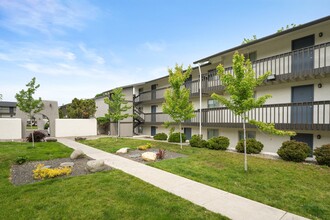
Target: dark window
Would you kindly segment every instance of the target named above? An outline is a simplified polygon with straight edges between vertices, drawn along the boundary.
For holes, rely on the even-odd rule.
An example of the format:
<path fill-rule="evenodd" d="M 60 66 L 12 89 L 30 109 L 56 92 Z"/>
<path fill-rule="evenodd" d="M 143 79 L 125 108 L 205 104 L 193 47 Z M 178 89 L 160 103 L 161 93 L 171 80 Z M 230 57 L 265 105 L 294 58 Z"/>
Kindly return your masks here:
<path fill-rule="evenodd" d="M 219 130 L 217 129 L 207 129 L 207 139 L 209 139 L 213 137 L 218 137 L 219 135 Z"/>
<path fill-rule="evenodd" d="M 208 104 L 208 108 L 215 108 L 220 106 L 219 102 L 218 101 L 213 99 L 209 99 L 207 103 Z"/>
<path fill-rule="evenodd" d="M 151 126 L 151 136 L 155 136 L 156 134 L 157 127 L 153 126 Z"/>
<path fill-rule="evenodd" d="M 253 62 L 257 60 L 257 52 L 255 51 L 253 52 L 252 52 L 244 54 L 245 59 L 249 59 L 252 63 Z"/>
<path fill-rule="evenodd" d="M 248 139 L 251 138 L 249 139 L 254 138 L 255 140 L 256 136 L 256 131 L 246 131 L 246 136 Z M 239 131 L 238 133 L 239 137 L 239 140 L 243 140 L 244 139 L 244 135 L 243 131 Z"/>

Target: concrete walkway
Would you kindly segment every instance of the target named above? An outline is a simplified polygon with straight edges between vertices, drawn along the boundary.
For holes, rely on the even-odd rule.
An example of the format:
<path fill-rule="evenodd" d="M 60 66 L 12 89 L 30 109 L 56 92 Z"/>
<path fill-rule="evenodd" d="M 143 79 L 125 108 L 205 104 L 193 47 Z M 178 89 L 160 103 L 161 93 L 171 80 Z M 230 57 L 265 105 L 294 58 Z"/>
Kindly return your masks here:
<path fill-rule="evenodd" d="M 307 219 L 288 212 L 257 202 L 208 186 L 177 175 L 136 162 L 113 154 L 102 151 L 74 141 L 67 138 L 58 138 L 59 142 L 73 149 L 81 149 L 85 154 L 94 159 L 103 159 L 107 165 L 120 170 L 164 190 L 190 201 L 209 210 L 223 215 L 236 220 L 244 219 L 245 220 L 251 219 L 252 220 L 294 220 Z"/>

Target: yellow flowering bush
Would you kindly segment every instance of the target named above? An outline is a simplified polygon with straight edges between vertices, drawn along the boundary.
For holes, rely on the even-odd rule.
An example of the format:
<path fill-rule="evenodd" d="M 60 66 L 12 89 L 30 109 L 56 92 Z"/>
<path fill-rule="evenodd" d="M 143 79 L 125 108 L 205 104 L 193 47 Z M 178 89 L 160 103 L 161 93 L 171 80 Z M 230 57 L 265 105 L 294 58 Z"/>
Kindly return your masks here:
<path fill-rule="evenodd" d="M 57 176 L 67 175 L 71 174 L 72 170 L 72 168 L 68 167 L 50 168 L 46 168 L 44 164 L 38 164 L 35 170 L 33 170 L 33 175 L 34 179 L 38 179 L 53 178 Z"/>
<path fill-rule="evenodd" d="M 141 150 L 146 150 L 152 147 L 153 146 L 149 143 L 148 143 L 145 145 L 138 146 L 138 148 L 136 149 Z"/>

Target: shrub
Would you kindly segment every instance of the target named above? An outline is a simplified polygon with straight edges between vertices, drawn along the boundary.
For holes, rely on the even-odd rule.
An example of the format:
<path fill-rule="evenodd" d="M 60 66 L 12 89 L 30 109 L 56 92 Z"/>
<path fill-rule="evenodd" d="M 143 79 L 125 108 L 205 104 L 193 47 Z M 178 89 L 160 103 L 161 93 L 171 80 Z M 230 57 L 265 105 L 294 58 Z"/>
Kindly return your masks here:
<path fill-rule="evenodd" d="M 24 156 L 18 156 L 15 160 L 16 164 L 19 164 L 20 165 L 24 163 L 28 160 L 28 157 Z"/>
<path fill-rule="evenodd" d="M 207 148 L 208 142 L 205 140 L 203 140 L 201 135 L 193 135 L 190 141 L 189 142 L 191 147 L 203 148 Z"/>
<path fill-rule="evenodd" d="M 33 132 L 34 138 L 34 142 L 39 142 L 43 141 L 46 136 L 46 134 L 44 132 L 40 131 L 35 131 Z M 29 133 L 31 134 L 27 137 L 27 141 L 29 142 L 32 142 L 32 133 Z"/>
<path fill-rule="evenodd" d="M 170 135 L 168 139 L 168 142 L 173 142 L 180 143 L 180 133 L 178 132 L 177 132 L 170 134 Z M 186 141 L 186 137 L 184 133 L 182 133 L 182 142 L 185 142 Z"/>
<path fill-rule="evenodd" d="M 45 164 L 38 164 L 36 169 L 34 170 L 33 171 L 33 175 L 34 179 L 38 179 L 53 178 L 57 176 L 66 175 L 67 175 L 71 174 L 72 170 L 73 169 L 69 167 L 51 168 L 47 168 L 43 165 Z"/>
<path fill-rule="evenodd" d="M 330 144 L 325 144 L 327 145 L 323 145 L 319 148 L 317 148 L 314 150 L 314 154 L 319 165 L 325 165 L 330 166 Z"/>
<path fill-rule="evenodd" d="M 167 136 L 168 138 L 167 134 L 163 133 L 159 133 L 157 134 L 153 137 L 155 141 L 156 140 L 167 140 Z"/>
<path fill-rule="evenodd" d="M 220 137 L 214 137 L 208 140 L 208 148 L 218 150 L 226 150 L 229 146 L 230 142 L 228 138 L 223 136 L 218 136 Z"/>
<path fill-rule="evenodd" d="M 249 154 L 256 154 L 260 153 L 264 146 L 263 144 L 255 139 L 251 138 L 253 139 L 247 139 L 246 142 L 246 153 Z M 237 152 L 244 153 L 244 140 L 241 140 L 237 143 L 236 148 Z"/>
<path fill-rule="evenodd" d="M 44 128 L 45 130 L 49 128 L 49 122 L 47 122 L 46 124 L 45 122 Z"/>
<path fill-rule="evenodd" d="M 310 149 L 308 145 L 307 144 L 303 142 L 299 142 L 295 140 L 289 140 L 291 141 L 287 141 L 283 142 L 281 147 L 277 152 L 278 155 L 284 160 L 297 162 L 301 162 L 305 160 L 309 154 L 310 153 Z"/>
<path fill-rule="evenodd" d="M 164 159 L 165 155 L 165 150 L 163 149 L 159 149 L 158 153 L 156 153 L 157 159 Z"/>
<path fill-rule="evenodd" d="M 149 143 L 145 144 L 147 145 L 142 145 L 137 147 L 138 150 L 146 150 L 152 147 L 153 146 Z"/>

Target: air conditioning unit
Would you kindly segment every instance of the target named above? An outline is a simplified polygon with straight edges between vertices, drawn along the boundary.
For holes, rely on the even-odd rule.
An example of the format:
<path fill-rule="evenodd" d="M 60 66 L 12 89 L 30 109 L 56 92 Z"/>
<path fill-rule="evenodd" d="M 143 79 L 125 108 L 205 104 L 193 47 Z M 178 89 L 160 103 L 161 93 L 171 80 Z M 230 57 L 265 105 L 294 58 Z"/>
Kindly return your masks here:
<path fill-rule="evenodd" d="M 276 75 L 274 74 L 270 75 L 267 77 L 267 80 L 275 80 L 276 79 Z"/>

